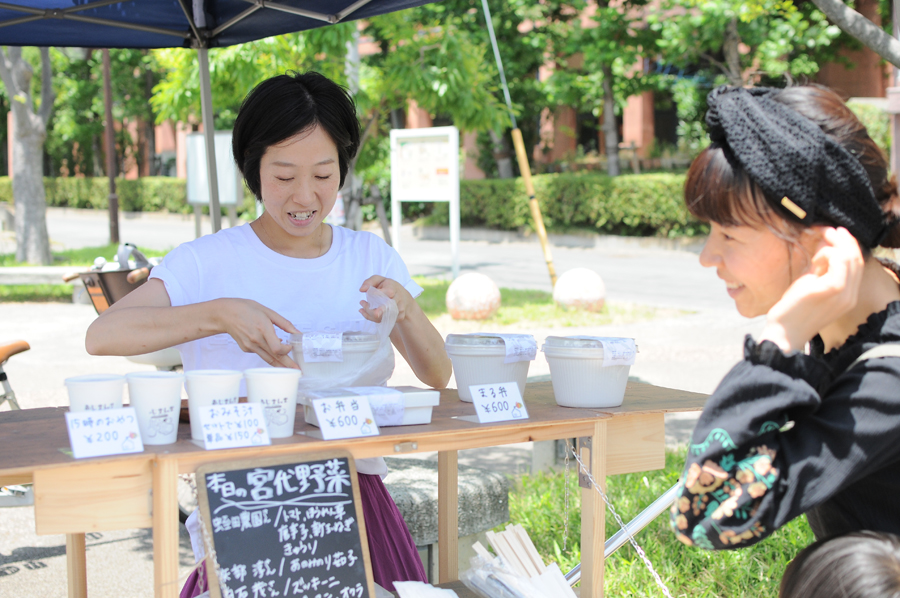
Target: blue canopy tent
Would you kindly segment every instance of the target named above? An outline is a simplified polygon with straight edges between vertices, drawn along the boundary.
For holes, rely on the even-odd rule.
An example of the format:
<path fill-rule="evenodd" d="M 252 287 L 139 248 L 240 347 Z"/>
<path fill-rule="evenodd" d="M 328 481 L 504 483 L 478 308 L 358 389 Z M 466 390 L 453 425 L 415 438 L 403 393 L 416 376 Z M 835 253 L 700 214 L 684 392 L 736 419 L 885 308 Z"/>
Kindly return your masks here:
<path fill-rule="evenodd" d="M 208 54 L 208 48 L 229 46 L 267 37 L 365 18 L 426 4 L 432 0 L 251 0 L 21 0 L 12 2 L 0 2 L 0 46 L 61 46 L 103 48 L 163 48 L 180 47 L 197 49 L 199 63 L 202 117 L 207 156 L 214 156 L 214 132 Z M 221 227 L 215 160 L 207 160 L 211 217 L 214 233 Z"/>

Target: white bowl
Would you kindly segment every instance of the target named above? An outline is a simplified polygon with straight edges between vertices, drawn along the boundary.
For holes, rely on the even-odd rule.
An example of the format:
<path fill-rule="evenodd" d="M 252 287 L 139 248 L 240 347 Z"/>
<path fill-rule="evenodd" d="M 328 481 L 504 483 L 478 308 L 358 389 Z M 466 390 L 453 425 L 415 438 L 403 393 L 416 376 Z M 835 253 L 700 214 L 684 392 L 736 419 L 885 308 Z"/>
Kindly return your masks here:
<path fill-rule="evenodd" d="M 457 384 L 459 398 L 466 402 L 473 402 L 469 386 L 510 382 L 516 382 L 522 397 L 524 394 L 530 361 L 521 361 L 505 364 L 506 354 L 505 343 L 501 337 L 488 334 L 449 334 L 446 339 L 445 348 L 452 362 Z"/>
<path fill-rule="evenodd" d="M 379 345 L 378 337 L 372 334 L 356 332 L 344 332 L 342 336 L 342 349 L 343 361 L 339 362 L 330 361 L 318 362 L 308 362 L 304 360 L 302 334 L 291 334 L 292 355 L 295 361 L 300 367 L 304 378 L 337 379 L 358 371 L 378 349 Z"/>
<path fill-rule="evenodd" d="M 630 365 L 619 365 L 603 366 L 603 346 L 599 340 L 574 337 L 551 337 L 547 338 L 542 348 L 550 368 L 552 384 L 556 401 L 559 406 L 585 408 L 607 408 L 620 406 L 623 402 L 630 369 Z"/>

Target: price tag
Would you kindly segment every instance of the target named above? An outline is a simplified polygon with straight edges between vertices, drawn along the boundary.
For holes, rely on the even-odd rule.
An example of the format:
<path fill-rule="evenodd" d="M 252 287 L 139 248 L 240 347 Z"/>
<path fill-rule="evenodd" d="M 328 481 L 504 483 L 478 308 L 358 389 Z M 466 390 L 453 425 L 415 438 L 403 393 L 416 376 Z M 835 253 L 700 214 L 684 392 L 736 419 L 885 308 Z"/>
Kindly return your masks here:
<path fill-rule="evenodd" d="M 486 423 L 522 419 L 528 419 L 528 413 L 516 382 L 494 384 L 482 385 L 473 385 L 469 386 L 479 423 Z"/>
<path fill-rule="evenodd" d="M 96 411 L 70 412 L 65 414 L 70 441 L 74 458 L 78 459 L 92 457 L 143 452 L 144 448 L 141 438 L 134 407 L 126 407 Z"/>
<path fill-rule="evenodd" d="M 340 397 L 312 398 L 312 404 L 316 414 L 322 436 L 326 440 L 371 436 L 379 435 L 379 431 L 367 397 L 363 396 L 354 397 L 344 396 Z"/>
<path fill-rule="evenodd" d="M 504 363 L 512 363 L 522 361 L 531 361 L 535 359 L 537 351 L 537 343 L 533 335 L 529 334 L 498 334 L 504 341 L 506 352 Z"/>
<path fill-rule="evenodd" d="M 314 332 L 310 333 L 304 333 L 302 339 L 303 354 L 305 362 L 343 362 L 342 345 L 342 333 Z"/>
<path fill-rule="evenodd" d="M 221 405 L 204 407 L 200 411 L 200 417 L 204 438 L 204 449 L 209 450 L 267 445 L 271 444 L 263 409 L 263 405 L 259 403 L 246 403 L 242 404 Z"/>

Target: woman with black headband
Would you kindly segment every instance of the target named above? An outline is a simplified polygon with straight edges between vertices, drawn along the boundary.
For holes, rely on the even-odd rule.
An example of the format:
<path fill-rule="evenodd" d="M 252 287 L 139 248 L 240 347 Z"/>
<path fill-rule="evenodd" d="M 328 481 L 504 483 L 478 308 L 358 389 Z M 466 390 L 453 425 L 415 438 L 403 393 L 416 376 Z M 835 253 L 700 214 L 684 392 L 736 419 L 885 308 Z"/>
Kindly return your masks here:
<path fill-rule="evenodd" d="M 708 401 L 694 431 L 681 483 L 682 491 L 672 510 L 672 525 L 681 542 L 712 550 L 752 545 L 804 512 L 817 538 L 861 530 L 900 533 L 900 268 L 871 255 L 874 246 L 899 247 L 897 182 L 889 176 L 886 158 L 839 96 L 823 88 L 751 89 L 721 87 L 709 94 L 707 122 L 712 143 L 691 165 L 684 192 L 690 213 L 711 224 L 711 232 L 700 258 L 702 266 L 716 268 L 739 312 L 746 317 L 768 316 L 759 339 L 745 338 L 744 358 L 728 373 Z"/>

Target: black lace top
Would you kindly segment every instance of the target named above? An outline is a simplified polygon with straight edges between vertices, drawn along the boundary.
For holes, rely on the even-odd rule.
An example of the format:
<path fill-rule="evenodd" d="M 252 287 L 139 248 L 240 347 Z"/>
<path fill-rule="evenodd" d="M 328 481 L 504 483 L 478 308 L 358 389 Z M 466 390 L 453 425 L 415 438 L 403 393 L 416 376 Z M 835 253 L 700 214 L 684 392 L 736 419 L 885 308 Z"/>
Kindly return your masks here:
<path fill-rule="evenodd" d="M 820 337 L 812 340 L 810 356 L 795 352 L 787 355 L 769 341 L 758 343 L 748 336 L 745 341 L 745 357 L 725 377 L 707 403 L 695 429 L 682 478 L 680 496 L 672 508 L 671 524 L 681 541 L 709 549 L 733 548 L 755 543 L 804 512 L 817 538 L 864 529 L 900 533 L 900 356 L 866 360 L 846 370 L 864 352 L 883 343 L 900 343 L 900 300 L 880 312 L 872 314 L 843 345 L 825 354 Z"/>

